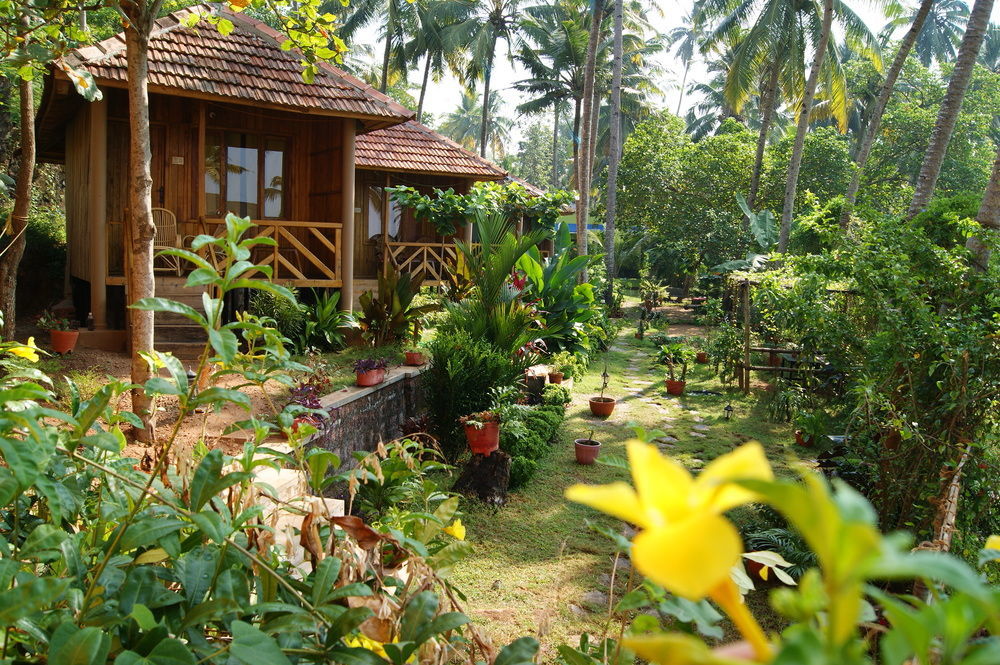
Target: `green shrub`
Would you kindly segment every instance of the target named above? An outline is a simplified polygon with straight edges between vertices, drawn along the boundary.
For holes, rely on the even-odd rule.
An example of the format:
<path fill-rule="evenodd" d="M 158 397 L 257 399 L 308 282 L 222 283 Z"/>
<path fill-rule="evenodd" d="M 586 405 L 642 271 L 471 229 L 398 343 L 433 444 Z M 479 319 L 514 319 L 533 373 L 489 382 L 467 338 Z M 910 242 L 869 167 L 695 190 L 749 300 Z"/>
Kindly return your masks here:
<path fill-rule="evenodd" d="M 483 339 L 475 339 L 463 330 L 440 334 L 427 345 L 432 364 L 422 375 L 423 387 L 432 433 L 437 437 L 447 458 L 452 461 L 465 449 L 464 437 L 457 418 L 492 407 L 495 389 L 513 386 L 527 368 L 529 360 L 511 358 Z"/>
<path fill-rule="evenodd" d="M 564 418 L 564 407 L 560 404 L 532 407 L 521 405 L 512 405 L 503 409 L 503 423 L 501 429 L 500 448 L 512 457 L 509 489 L 515 490 L 523 486 L 537 470 L 538 463 L 548 452 L 554 437 Z"/>
<path fill-rule="evenodd" d="M 63 294 L 66 257 L 65 217 L 62 209 L 56 206 L 34 205 L 31 210 L 27 226 L 24 233 L 25 247 L 19 267 L 18 294 L 17 309 L 23 314 L 35 313 L 59 299 Z M 7 211 L 0 209 L 0 220 L 5 220 Z"/>
<path fill-rule="evenodd" d="M 509 489 L 514 490 L 524 486 L 536 472 L 538 467 L 537 461 L 521 456 L 511 458 L 511 464 L 509 484 Z"/>
<path fill-rule="evenodd" d="M 571 396 L 568 389 L 560 385 L 550 384 L 544 388 L 542 395 L 542 405 L 551 406 L 559 406 L 561 409 L 571 402 Z"/>

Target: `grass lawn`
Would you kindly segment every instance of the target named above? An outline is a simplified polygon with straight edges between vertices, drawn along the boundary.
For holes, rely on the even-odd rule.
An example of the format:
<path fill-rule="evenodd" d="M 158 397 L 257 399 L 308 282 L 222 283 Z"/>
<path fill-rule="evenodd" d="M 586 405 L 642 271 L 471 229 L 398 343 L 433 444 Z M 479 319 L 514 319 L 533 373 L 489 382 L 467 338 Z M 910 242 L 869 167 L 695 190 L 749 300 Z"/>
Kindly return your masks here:
<path fill-rule="evenodd" d="M 560 643 L 576 644 L 582 632 L 601 635 L 608 625 L 607 598 L 593 592 L 607 592 L 614 567 L 613 548 L 606 538 L 588 527 L 587 521 L 623 530 L 624 523 L 563 499 L 564 488 L 578 482 L 595 484 L 629 479 L 624 471 L 607 465 L 581 466 L 575 463 L 573 439 L 592 436 L 602 443 L 602 456 L 624 455 L 624 444 L 631 436 L 630 423 L 663 431 L 677 442 L 661 444 L 661 449 L 694 470 L 745 441 L 756 439 L 765 444 L 772 460 L 780 465 L 793 438 L 790 425 L 767 423 L 755 397 L 724 389 L 706 364 L 689 367 L 686 391 L 713 390 L 723 395 L 669 397 L 664 388 L 665 367 L 655 364 L 656 350 L 649 340 L 636 340 L 634 321 L 622 330 L 611 350 L 592 364 L 586 377 L 576 383 L 563 430 L 530 484 L 510 496 L 508 504 L 500 511 L 467 502 L 463 506 L 474 554 L 456 567 L 452 578 L 468 597 L 467 609 L 499 645 L 522 635 L 536 635 L 543 644 L 543 660 L 551 662 Z M 606 394 L 619 400 L 613 415 L 605 421 L 592 417 L 587 398 L 599 394 L 605 359 L 610 380 Z M 619 561 L 614 602 L 629 579 L 630 567 Z M 734 410 L 731 420 L 725 420 L 724 407 L 731 402 Z"/>

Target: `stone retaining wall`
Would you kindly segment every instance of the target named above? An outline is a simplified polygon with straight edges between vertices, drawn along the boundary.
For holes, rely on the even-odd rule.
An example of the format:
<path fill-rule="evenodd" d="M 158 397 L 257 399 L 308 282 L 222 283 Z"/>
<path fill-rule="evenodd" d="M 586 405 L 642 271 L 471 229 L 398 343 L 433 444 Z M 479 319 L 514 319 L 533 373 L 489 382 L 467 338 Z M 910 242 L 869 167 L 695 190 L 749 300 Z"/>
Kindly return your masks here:
<path fill-rule="evenodd" d="M 416 415 L 421 406 L 420 375 L 422 368 L 401 367 L 389 369 L 384 383 L 367 388 L 349 387 L 321 398 L 321 407 L 329 415 L 318 432 L 308 443 L 332 451 L 340 457 L 344 468 L 354 466 L 352 453 L 358 451 L 370 452 L 374 450 L 379 441 L 390 441 L 402 435 L 401 428 L 406 419 Z"/>

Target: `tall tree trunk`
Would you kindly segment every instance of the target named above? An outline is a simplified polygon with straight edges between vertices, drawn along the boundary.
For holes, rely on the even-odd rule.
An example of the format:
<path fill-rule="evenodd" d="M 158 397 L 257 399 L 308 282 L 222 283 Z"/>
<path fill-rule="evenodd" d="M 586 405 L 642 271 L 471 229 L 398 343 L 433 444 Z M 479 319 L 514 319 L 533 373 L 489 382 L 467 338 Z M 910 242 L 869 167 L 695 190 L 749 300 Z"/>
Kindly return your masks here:
<path fill-rule="evenodd" d="M 874 142 L 879 130 L 882 117 L 894 89 L 895 84 L 907 58 L 913 47 L 935 0 L 922 0 L 921 4 L 910 28 L 900 43 L 897 53 L 887 73 L 869 123 L 863 132 L 861 144 L 855 159 L 856 167 L 846 195 L 840 222 L 841 228 L 846 229 L 850 222 L 850 217 L 853 211 L 862 176 Z"/>
<path fill-rule="evenodd" d="M 680 117 L 681 108 L 685 94 L 686 82 L 690 67 L 690 58 L 685 64 L 680 87 L 678 103 L 676 115 Z"/>
<path fill-rule="evenodd" d="M 149 36 L 157 11 L 147 3 L 123 4 L 130 24 L 125 31 L 128 75 L 129 127 L 130 132 L 129 153 L 130 184 L 128 188 L 129 217 L 131 244 L 131 261 L 127 276 L 129 303 L 154 295 L 153 248 L 155 229 L 152 218 L 152 189 L 148 86 L 148 56 Z M 131 379 L 134 384 L 143 385 L 151 376 L 147 362 L 138 354 L 154 350 L 154 312 L 134 310 L 130 311 Z M 141 387 L 132 390 L 132 410 L 143 420 L 144 430 L 136 430 L 136 437 L 140 440 L 152 443 L 155 418 L 150 398 Z"/>
<path fill-rule="evenodd" d="M 984 228 L 995 233 L 1000 232 L 1000 146 L 998 146 L 991 177 L 984 194 L 982 202 L 976 218 L 980 225 Z M 991 254 L 991 248 L 977 235 L 971 235 L 968 240 L 966 246 L 970 252 L 972 265 L 977 270 L 983 272 L 987 270 Z"/>
<path fill-rule="evenodd" d="M 577 224 L 576 243 L 578 255 L 586 255 L 588 251 L 588 238 L 587 223 L 589 219 L 591 178 L 593 158 L 592 149 L 592 116 L 595 103 L 595 75 L 597 54 L 603 16 L 603 0 L 592 0 L 593 4 L 589 39 L 585 65 L 582 116 L 582 133 L 581 142 L 582 151 L 578 166 L 578 181 L 579 199 L 577 203 Z M 581 281 L 587 281 L 586 271 L 581 271 Z"/>
<path fill-rule="evenodd" d="M 32 82 L 19 79 L 20 113 L 20 151 L 19 167 L 15 188 L 13 209 L 11 213 L 10 240 L 0 250 L 0 312 L 3 316 L 2 337 L 9 340 L 15 336 L 16 322 L 16 287 L 18 267 L 25 247 L 25 233 L 30 207 L 36 148 L 35 141 L 33 92 Z"/>
<path fill-rule="evenodd" d="M 489 102 L 492 62 L 488 62 L 484 70 L 484 91 L 482 105 L 480 136 L 480 155 L 485 158 L 489 134 L 489 124 L 490 120 L 489 113 Z"/>
<path fill-rule="evenodd" d="M 623 0 L 615 0 L 611 97 L 611 115 L 609 133 L 608 169 L 604 239 L 605 262 L 607 286 L 605 292 L 605 301 L 609 307 L 614 303 L 614 280 L 616 276 L 615 245 L 615 226 L 617 210 L 617 182 L 621 152 L 621 96 L 623 60 Z"/>
<path fill-rule="evenodd" d="M 387 82 L 391 56 L 392 36 L 391 28 L 393 23 L 392 17 L 394 4 L 390 2 L 387 17 L 385 29 L 385 41 L 382 66 L 379 91 L 385 94 L 387 90 Z"/>
<path fill-rule="evenodd" d="M 926 208 L 933 194 L 947 150 L 974 68 L 979 51 L 988 27 L 994 0 L 976 0 L 968 19 L 966 29 L 944 99 L 941 105 L 928 148 L 925 155 L 907 217 L 911 219 Z"/>
<path fill-rule="evenodd" d="M 833 0 L 824 0 L 824 7 L 820 39 L 816 47 L 814 58 L 799 112 L 797 131 L 789 166 L 784 199 L 781 225 L 780 229 L 778 251 L 783 253 L 787 248 L 794 207 L 798 177 L 801 166 L 805 139 L 809 124 L 809 117 L 820 74 L 830 37 L 833 14 Z"/>
<path fill-rule="evenodd" d="M 778 95 L 777 93 L 778 79 L 782 62 L 776 58 L 771 65 L 766 84 L 761 97 L 761 125 L 757 141 L 754 164 L 752 169 L 750 187 L 747 199 L 748 207 L 753 208 L 759 190 L 763 160 L 766 148 L 768 136 L 777 106 Z M 745 218 L 743 224 L 745 230 L 749 230 L 749 220 Z"/>
<path fill-rule="evenodd" d="M 432 54 L 428 52 L 425 65 L 419 98 L 416 119 L 418 122 L 422 122 L 422 111 L 424 103 L 426 90 L 428 84 L 431 67 Z"/>
<path fill-rule="evenodd" d="M 551 182 L 550 186 L 554 189 L 559 188 L 559 171 L 558 167 L 559 161 L 558 155 L 559 135 L 560 107 L 560 103 L 558 100 L 554 105 L 554 119 L 553 128 L 552 151 L 552 159 Z"/>
<path fill-rule="evenodd" d="M 580 144 L 582 139 L 580 134 L 581 128 L 581 99 L 574 99 L 573 141 L 573 152 L 572 156 L 573 170 L 570 180 L 570 188 L 579 189 L 580 163 Z"/>

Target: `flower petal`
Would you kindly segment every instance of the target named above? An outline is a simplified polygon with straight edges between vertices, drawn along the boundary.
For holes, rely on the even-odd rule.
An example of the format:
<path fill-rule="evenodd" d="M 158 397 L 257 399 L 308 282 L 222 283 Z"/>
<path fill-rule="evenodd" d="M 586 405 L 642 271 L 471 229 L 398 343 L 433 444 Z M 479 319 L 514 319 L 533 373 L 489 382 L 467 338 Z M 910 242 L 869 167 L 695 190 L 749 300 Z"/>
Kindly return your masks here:
<path fill-rule="evenodd" d="M 647 516 L 637 495 L 631 486 L 623 482 L 610 483 L 612 484 L 593 486 L 577 484 L 569 487 L 565 493 L 566 498 L 572 501 L 586 505 L 644 528 L 648 525 Z"/>
<path fill-rule="evenodd" d="M 700 600 L 729 576 L 731 567 L 739 561 L 742 550 L 741 540 L 736 530 L 724 517 L 710 513 L 701 513 L 674 524 L 642 531 L 633 540 L 632 560 L 637 570 L 672 593 L 694 601 Z"/>
<path fill-rule="evenodd" d="M 634 440 L 627 444 L 628 456 L 636 490 L 653 526 L 660 526 L 668 522 L 678 521 L 687 517 L 691 509 L 690 495 L 694 482 L 688 470 L 673 459 L 663 456 L 655 446 Z"/>
<path fill-rule="evenodd" d="M 996 550 L 1000 551 L 1000 535 L 992 535 L 987 538 L 983 547 L 985 549 L 992 550 Z"/>
<path fill-rule="evenodd" d="M 772 480 L 774 476 L 762 446 L 757 442 L 749 442 L 731 452 L 717 458 L 707 465 L 695 482 L 701 497 L 699 501 L 702 507 L 721 513 L 733 507 L 757 500 L 757 494 L 733 484 L 729 481 L 740 479 Z"/>
<path fill-rule="evenodd" d="M 625 637 L 622 641 L 623 646 L 633 651 L 644 660 L 661 665 L 729 665 L 737 663 L 747 663 L 752 661 L 736 660 L 714 652 L 700 640 L 691 635 L 676 633 L 656 633 L 647 635 L 636 635 Z"/>

